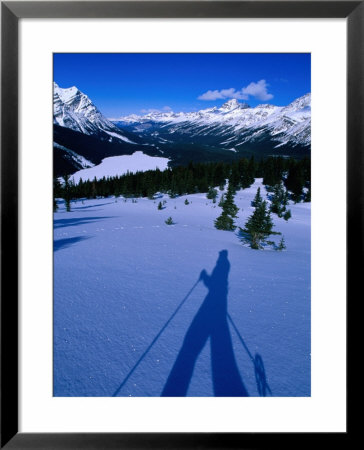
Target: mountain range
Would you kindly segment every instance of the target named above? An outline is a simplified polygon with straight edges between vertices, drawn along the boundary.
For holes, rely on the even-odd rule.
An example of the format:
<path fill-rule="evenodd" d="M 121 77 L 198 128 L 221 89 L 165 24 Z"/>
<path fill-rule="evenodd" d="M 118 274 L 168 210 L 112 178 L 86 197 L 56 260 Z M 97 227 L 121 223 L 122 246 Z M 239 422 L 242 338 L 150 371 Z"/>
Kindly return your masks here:
<path fill-rule="evenodd" d="M 295 100 L 287 106 L 276 106 L 269 104 L 262 104 L 252 108 L 246 103 L 240 103 L 235 99 L 229 100 L 220 107 L 214 107 L 192 112 L 155 111 L 144 115 L 129 115 L 114 119 L 106 119 L 85 93 L 74 87 L 62 89 L 54 82 L 54 173 L 58 176 L 100 163 L 104 157 L 131 154 L 139 149 L 150 156 L 160 156 L 169 157 L 171 165 L 186 164 L 190 161 L 229 160 L 252 155 L 260 157 L 272 155 L 292 156 L 298 158 L 310 155 L 311 137 L 311 94 L 309 93 Z"/>

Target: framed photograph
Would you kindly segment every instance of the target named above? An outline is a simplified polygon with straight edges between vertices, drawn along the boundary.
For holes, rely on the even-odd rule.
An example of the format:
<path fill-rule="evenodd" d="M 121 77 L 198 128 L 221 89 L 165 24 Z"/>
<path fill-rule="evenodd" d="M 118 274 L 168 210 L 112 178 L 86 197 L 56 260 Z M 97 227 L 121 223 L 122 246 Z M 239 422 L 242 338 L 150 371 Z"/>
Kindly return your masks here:
<path fill-rule="evenodd" d="M 362 51 L 363 2 L 263 2 L 122 1 L 118 2 L 2 2 L 1 179 L 2 230 L 1 445 L 10 448 L 205 448 L 262 447 L 276 438 L 293 446 L 293 439 L 333 435 L 338 439 L 347 439 L 347 301 L 361 273 L 363 96 Z"/>

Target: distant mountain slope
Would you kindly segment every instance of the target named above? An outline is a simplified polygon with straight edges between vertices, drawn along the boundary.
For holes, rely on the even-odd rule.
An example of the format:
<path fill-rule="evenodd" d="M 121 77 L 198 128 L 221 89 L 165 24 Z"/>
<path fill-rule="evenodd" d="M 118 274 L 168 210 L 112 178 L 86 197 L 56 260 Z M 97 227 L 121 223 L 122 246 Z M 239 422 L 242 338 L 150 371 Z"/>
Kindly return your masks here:
<path fill-rule="evenodd" d="M 121 118 L 113 122 L 121 129 L 127 129 L 147 136 L 158 137 L 161 144 L 171 141 L 175 142 L 182 136 L 187 141 L 204 139 L 211 144 L 210 138 L 214 138 L 214 145 L 223 148 L 236 151 L 241 147 L 261 141 L 270 141 L 270 150 L 286 145 L 290 148 L 296 147 L 305 147 L 309 149 L 311 142 L 311 94 L 307 94 L 284 107 L 263 104 L 251 109 L 246 103 L 241 104 L 235 99 L 231 99 L 219 108 L 215 107 L 194 112 L 184 113 L 164 112 L 150 113 L 143 116 L 132 115 Z"/>

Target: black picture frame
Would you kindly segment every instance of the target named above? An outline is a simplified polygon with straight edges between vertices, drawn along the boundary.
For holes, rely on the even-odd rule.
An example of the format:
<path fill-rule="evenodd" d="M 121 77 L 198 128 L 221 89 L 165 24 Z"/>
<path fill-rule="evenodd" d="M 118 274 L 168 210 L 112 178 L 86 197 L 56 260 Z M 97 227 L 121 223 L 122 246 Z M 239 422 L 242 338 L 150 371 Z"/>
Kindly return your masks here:
<path fill-rule="evenodd" d="M 9 1 L 1 2 L 1 448 L 18 449 L 135 449 L 154 448 L 158 449 L 211 448 L 217 449 L 238 448 L 267 448 L 277 444 L 283 447 L 295 448 L 297 441 L 305 445 L 312 434 L 285 434 L 284 439 L 280 433 L 68 433 L 18 433 L 18 426 L 18 263 L 18 181 L 18 23 L 21 18 L 249 18 L 346 18 L 347 22 L 347 200 L 347 305 L 356 292 L 363 273 L 363 196 L 364 88 L 364 1 L 233 1 L 91 1 L 54 2 L 40 1 Z M 350 429 L 349 420 L 346 433 L 333 433 L 337 444 L 346 447 Z M 314 436 L 315 442 L 327 441 L 327 434 L 317 432 Z"/>

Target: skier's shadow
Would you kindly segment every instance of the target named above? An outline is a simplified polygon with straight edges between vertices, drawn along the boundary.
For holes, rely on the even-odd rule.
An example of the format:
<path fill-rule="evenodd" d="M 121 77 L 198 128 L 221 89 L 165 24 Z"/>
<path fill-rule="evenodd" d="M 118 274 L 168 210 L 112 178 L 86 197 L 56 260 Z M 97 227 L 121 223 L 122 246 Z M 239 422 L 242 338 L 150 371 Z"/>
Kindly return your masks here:
<path fill-rule="evenodd" d="M 231 337 L 227 321 L 227 308 L 228 276 L 230 269 L 227 250 L 221 250 L 215 267 L 210 277 L 204 269 L 201 273 L 201 278 L 209 291 L 204 301 L 186 333 L 183 344 L 165 385 L 161 396 L 173 397 L 186 396 L 196 361 L 206 342 L 210 337 L 212 376 L 214 395 L 228 397 L 249 396 L 241 378 L 234 355 Z"/>

